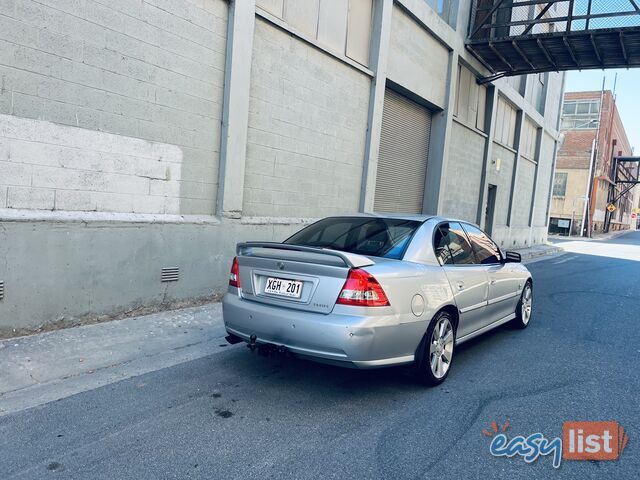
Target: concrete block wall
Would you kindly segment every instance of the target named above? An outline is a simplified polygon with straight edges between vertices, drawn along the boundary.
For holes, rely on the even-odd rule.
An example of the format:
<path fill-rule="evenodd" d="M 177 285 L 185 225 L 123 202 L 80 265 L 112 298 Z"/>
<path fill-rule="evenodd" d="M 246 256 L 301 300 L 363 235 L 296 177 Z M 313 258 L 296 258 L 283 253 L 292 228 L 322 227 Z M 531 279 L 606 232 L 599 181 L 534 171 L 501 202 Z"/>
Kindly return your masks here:
<path fill-rule="evenodd" d="M 87 209 L 118 212 L 147 211 L 157 213 L 212 214 L 215 209 L 228 6 L 223 0 L 148 0 L 144 1 L 68 0 L 5 0 L 0 3 L 0 114 L 14 116 L 112 134 L 95 137 L 97 144 L 129 145 L 132 138 L 172 145 L 181 151 L 173 156 L 171 162 L 180 157 L 179 175 L 166 184 L 155 180 L 168 180 L 160 165 L 148 166 L 137 157 L 124 154 L 118 158 L 96 155 L 83 162 L 86 190 L 94 184 L 111 183 L 114 162 L 128 175 L 121 181 L 131 183 L 126 192 L 101 191 L 100 200 L 76 193 L 62 195 L 58 204 L 52 190 L 25 191 L 42 185 L 7 184 L 9 171 L 14 179 L 19 170 L 29 170 L 33 178 L 48 179 L 47 187 L 65 189 L 68 177 L 79 178 L 78 172 L 70 170 L 65 175 L 67 152 L 58 151 L 45 159 L 44 146 L 29 146 L 30 138 L 21 145 L 0 136 L 0 143 L 10 142 L 20 153 L 3 162 L 19 164 L 0 167 L 0 197 L 5 193 L 4 207 L 82 210 Z M 51 130 L 50 123 L 41 123 L 40 131 Z M 0 120 L 0 128 L 9 121 L 4 115 Z M 150 200 L 149 195 L 167 198 Z M 147 180 L 143 173 L 153 169 Z M 137 197 L 118 197 L 119 193 Z"/>
<path fill-rule="evenodd" d="M 367 75 L 257 17 L 256 22 L 251 77 L 248 138 L 243 213 L 249 216 L 270 216 L 315 218 L 334 214 L 354 212 L 358 210 L 366 133 L 369 92 L 371 80 Z"/>
<path fill-rule="evenodd" d="M 486 137 L 464 125 L 454 121 L 452 125 L 451 141 L 449 153 L 449 162 L 444 187 L 444 198 L 442 215 L 455 217 L 475 223 L 477 222 L 478 203 L 481 197 L 481 184 L 484 162 L 483 162 Z"/>

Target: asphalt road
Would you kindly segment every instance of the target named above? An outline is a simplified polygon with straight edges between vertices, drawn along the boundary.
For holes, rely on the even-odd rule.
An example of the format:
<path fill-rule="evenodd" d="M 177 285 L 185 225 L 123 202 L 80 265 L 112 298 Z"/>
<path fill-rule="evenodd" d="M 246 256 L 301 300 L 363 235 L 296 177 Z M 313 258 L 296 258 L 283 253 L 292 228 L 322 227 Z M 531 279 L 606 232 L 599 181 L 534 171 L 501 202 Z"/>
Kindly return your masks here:
<path fill-rule="evenodd" d="M 534 315 L 531 326 L 522 332 L 504 327 L 458 348 L 449 379 L 440 387 L 427 389 L 415 383 L 403 368 L 374 371 L 347 370 L 286 358 L 256 356 L 240 345 L 201 359 L 133 378 L 0 418 L 0 479 L 82 479 L 259 478 L 490 478 L 637 478 L 640 467 L 640 388 L 639 363 L 640 233 L 632 233 L 611 241 L 566 244 L 571 253 L 530 264 L 535 286 Z M 480 432 L 494 421 L 501 425 L 509 421 L 509 436 L 539 432 L 550 438 L 561 436 L 564 420 L 617 420 L 629 434 L 630 442 L 618 462 L 563 461 L 557 471 L 548 456 L 527 465 L 521 458 L 493 458 L 489 452 L 490 439 Z"/>

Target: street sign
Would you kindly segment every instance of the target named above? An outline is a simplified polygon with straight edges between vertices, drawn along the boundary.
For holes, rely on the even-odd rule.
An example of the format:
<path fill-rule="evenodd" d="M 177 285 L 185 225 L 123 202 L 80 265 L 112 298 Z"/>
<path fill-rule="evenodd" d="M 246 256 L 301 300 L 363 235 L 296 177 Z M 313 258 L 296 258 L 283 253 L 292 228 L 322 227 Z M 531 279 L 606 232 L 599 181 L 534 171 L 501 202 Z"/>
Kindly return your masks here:
<path fill-rule="evenodd" d="M 607 210 L 612 213 L 617 209 L 616 205 L 615 205 L 611 203 L 607 206 Z"/>

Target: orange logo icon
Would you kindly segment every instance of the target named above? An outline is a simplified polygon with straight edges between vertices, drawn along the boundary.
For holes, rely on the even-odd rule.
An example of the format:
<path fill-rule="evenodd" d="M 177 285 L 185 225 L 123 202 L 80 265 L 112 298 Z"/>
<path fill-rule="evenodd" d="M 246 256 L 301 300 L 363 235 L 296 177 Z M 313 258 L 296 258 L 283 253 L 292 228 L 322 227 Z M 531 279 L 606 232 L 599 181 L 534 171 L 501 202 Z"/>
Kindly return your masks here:
<path fill-rule="evenodd" d="M 612 421 L 568 421 L 563 424 L 563 459 L 568 460 L 617 460 L 626 446 L 629 439 L 623 428 L 618 422 Z"/>

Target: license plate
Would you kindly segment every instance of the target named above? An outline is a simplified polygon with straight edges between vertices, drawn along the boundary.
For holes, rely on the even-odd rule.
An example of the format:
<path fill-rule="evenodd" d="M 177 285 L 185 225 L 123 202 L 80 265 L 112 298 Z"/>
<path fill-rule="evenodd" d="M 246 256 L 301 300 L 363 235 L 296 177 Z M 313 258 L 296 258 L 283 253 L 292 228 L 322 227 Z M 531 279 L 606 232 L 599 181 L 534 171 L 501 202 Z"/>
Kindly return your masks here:
<path fill-rule="evenodd" d="M 296 298 L 300 298 L 303 284 L 302 281 L 291 280 L 269 277 L 266 280 L 265 293 L 275 295 Z"/>

